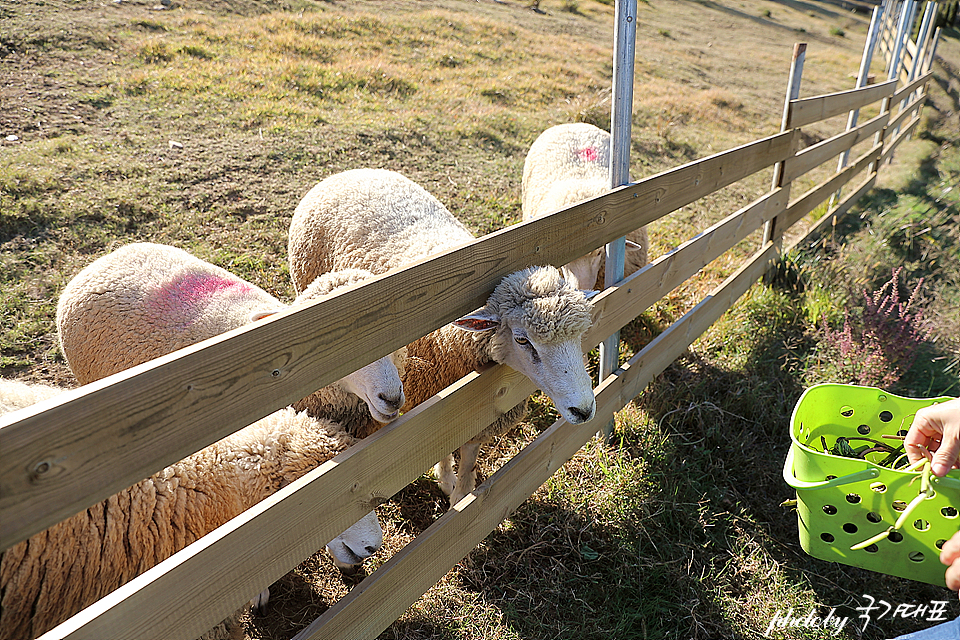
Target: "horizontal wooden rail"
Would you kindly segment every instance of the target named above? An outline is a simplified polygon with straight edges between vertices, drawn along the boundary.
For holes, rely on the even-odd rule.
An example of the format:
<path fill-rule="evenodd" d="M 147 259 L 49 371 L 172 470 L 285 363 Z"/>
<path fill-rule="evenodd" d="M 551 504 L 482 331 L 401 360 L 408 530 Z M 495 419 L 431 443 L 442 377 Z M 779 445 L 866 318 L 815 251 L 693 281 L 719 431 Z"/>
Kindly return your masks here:
<path fill-rule="evenodd" d="M 788 227 L 792 226 L 813 210 L 872 163 L 878 162 L 883 145 L 877 145 L 862 155 L 856 160 L 828 180 L 812 188 L 795 200 L 791 202 L 787 210 L 786 223 Z"/>
<path fill-rule="evenodd" d="M 885 82 L 860 88 L 790 101 L 787 122 L 787 128 L 795 128 L 818 122 L 837 115 L 844 114 L 877 101 L 894 93 L 897 81 L 891 80 Z"/>
<path fill-rule="evenodd" d="M 241 515 L 192 548 L 179 554 L 112 597 L 84 611 L 58 630 L 56 638 L 84 638 L 105 634 L 115 638 L 143 636 L 143 620 L 150 620 L 151 633 L 158 637 L 199 634 L 284 573 L 283 567 L 291 568 L 366 512 L 416 478 L 442 456 L 456 448 L 533 391 L 533 383 L 508 368 L 496 366 L 480 375 L 472 374 L 334 460 L 335 465 L 309 476 L 271 499 L 271 503 Z M 785 192 L 781 189 L 765 195 L 596 297 L 594 305 L 594 324 L 583 343 L 590 346 L 636 317 L 647 307 L 755 231 L 785 208 Z M 185 578 L 177 566 L 184 558 L 198 558 L 203 567 L 192 580 L 188 593 L 178 584 Z M 193 626 L 181 627 L 186 621 L 162 616 L 174 607 Z M 289 502 L 279 502 L 286 496 L 300 504 L 292 514 Z M 168 594 L 177 590 L 175 601 Z"/>
<path fill-rule="evenodd" d="M 790 182 L 811 170 L 821 165 L 828 160 L 835 157 L 859 143 L 868 139 L 883 128 L 888 123 L 889 113 L 883 113 L 856 127 L 827 139 L 817 144 L 804 149 L 784 162 L 784 182 Z"/>
<path fill-rule="evenodd" d="M 928 72 L 921 76 L 901 89 L 894 93 L 891 99 L 891 103 L 896 103 L 905 98 L 922 87 L 929 81 L 932 76 L 932 72 Z"/>
<path fill-rule="evenodd" d="M 926 94 L 921 94 L 913 100 L 907 103 L 892 121 L 888 124 L 887 129 L 889 131 L 896 131 L 901 127 L 904 121 L 908 118 L 923 104 Z"/>
<path fill-rule="evenodd" d="M 318 549 L 344 529 L 418 477 L 433 464 L 532 393 L 534 383 L 507 367 L 496 365 L 481 374 L 473 373 L 370 437 L 366 439 L 127 584 L 55 629 L 47 638 L 134 639 L 195 638 Z"/>
<path fill-rule="evenodd" d="M 614 286 L 606 289 L 594 299 L 594 326 L 583 340 L 585 345 L 597 344 L 598 339 L 607 336 L 611 327 L 619 329 L 636 317 L 651 305 L 698 272 L 707 265 L 785 210 L 787 191 L 778 188 L 712 226 Z"/>
<path fill-rule="evenodd" d="M 787 158 L 794 150 L 796 134 L 790 130 L 699 160 L 621 188 L 602 197 L 509 228 L 333 296 L 212 339 L 69 392 L 57 398 L 0 418 L 0 549 L 7 548 L 285 405 L 293 402 L 484 303 L 502 276 L 532 264 L 563 264 L 579 256 L 588 247 L 598 247 L 677 208 Z"/>
<path fill-rule="evenodd" d="M 918 114 L 905 125 L 894 139 L 885 143 L 885 147 L 880 159 L 881 163 L 886 162 L 891 156 L 897 147 L 901 143 L 911 134 L 913 130 L 920 122 L 920 117 Z"/>
<path fill-rule="evenodd" d="M 435 522 L 424 532 L 294 638 L 298 640 L 368 640 L 378 635 L 479 543 L 596 433 L 592 422 L 602 423 L 639 394 L 648 383 L 671 363 L 757 281 L 777 254 L 774 245 L 768 245 L 703 301 L 669 328 L 597 388 L 598 417 L 586 425 L 571 425 L 561 420 L 554 424 L 478 488 Z"/>
<path fill-rule="evenodd" d="M 830 211 L 816 222 L 803 236 L 792 243 L 786 251 L 792 251 L 802 245 L 806 244 L 823 235 L 828 228 L 832 228 L 838 219 L 843 215 L 867 193 L 876 184 L 876 171 L 869 174 L 865 180 Z"/>

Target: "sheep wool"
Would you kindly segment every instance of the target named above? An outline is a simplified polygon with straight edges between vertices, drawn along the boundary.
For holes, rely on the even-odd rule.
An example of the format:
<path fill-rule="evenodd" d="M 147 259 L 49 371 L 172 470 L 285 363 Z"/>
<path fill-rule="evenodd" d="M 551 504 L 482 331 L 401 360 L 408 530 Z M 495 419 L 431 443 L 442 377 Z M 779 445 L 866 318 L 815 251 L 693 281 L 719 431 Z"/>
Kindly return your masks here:
<path fill-rule="evenodd" d="M 288 236 L 288 252 L 291 276 L 296 290 L 301 292 L 319 275 L 326 272 L 352 268 L 364 269 L 379 275 L 393 268 L 405 266 L 423 258 L 474 240 L 473 235 L 432 195 L 416 183 L 395 172 L 376 169 L 359 169 L 339 173 L 324 179 L 306 194 L 295 210 Z"/>
<path fill-rule="evenodd" d="M 493 360 L 505 363 L 528 376 L 555 400 L 563 398 L 557 408 L 574 423 L 593 418 L 595 406 L 589 377 L 583 368 L 580 340 L 590 321 L 590 305 L 583 292 L 567 284 L 554 267 L 532 267 L 503 278 L 483 309 L 442 327 L 409 345 L 403 385 L 407 400 L 403 410 L 408 411 L 467 374 Z M 308 192 L 296 209 L 290 225 L 288 244 L 290 272 L 299 291 L 321 272 L 332 269 L 361 268 L 380 274 L 473 241 L 473 236 L 436 198 L 402 175 L 386 170 L 358 169 L 327 177 Z M 473 489 L 477 445 L 507 431 L 523 418 L 527 401 L 501 414 L 497 421 L 470 441 L 470 452 L 461 448 L 461 474 L 455 494 L 452 481 L 441 476 L 441 484 L 453 502 Z M 541 340 L 544 353 L 535 353 L 533 343 Z"/>
<path fill-rule="evenodd" d="M 296 290 L 301 291 L 326 271 L 357 268 L 380 274 L 476 239 L 432 194 L 399 173 L 377 169 L 359 169 L 339 173 L 324 179 L 307 193 L 296 208 L 289 231 L 288 248 L 291 275 Z M 480 349 L 475 335 L 447 325 L 409 345 L 403 382 L 406 402 L 402 410 L 409 411 L 447 386 L 490 361 L 490 356 Z M 363 438 L 378 429 L 378 424 L 355 434 Z"/>
<path fill-rule="evenodd" d="M 79 383 L 86 384 L 289 308 L 265 291 L 227 271 L 174 247 L 151 243 L 133 243 L 95 260 L 68 283 L 58 300 L 57 323 L 61 348 Z M 405 353 L 403 349 L 315 392 L 293 405 L 299 410 L 306 410 L 314 417 L 332 420 L 354 433 L 394 420 L 403 398 L 400 376 L 390 368 L 402 367 Z M 352 269 L 325 275 L 300 294 L 294 304 L 303 304 L 375 276 L 367 271 Z M 363 398 L 345 388 L 354 380 L 365 393 Z"/>
<path fill-rule="evenodd" d="M 41 635 L 104 596 L 349 447 L 355 441 L 336 424 L 284 408 L 82 512 L 6 550 L 0 558 L 0 640 L 24 640 Z M 203 637 L 221 637 L 232 626 L 230 618 Z"/>
<path fill-rule="evenodd" d="M 593 125 L 585 123 L 569 123 L 551 127 L 544 131 L 532 145 L 525 159 L 522 181 L 522 208 L 524 221 L 554 212 L 576 203 L 597 197 L 609 191 L 610 149 L 610 134 Z M 580 286 L 591 289 L 595 284 L 602 286 L 605 260 L 602 247 L 567 265 L 568 270 L 581 279 Z M 647 263 L 648 238 L 645 227 L 627 234 L 628 246 L 625 257 L 625 276 L 637 271 Z"/>
<path fill-rule="evenodd" d="M 152 243 L 132 243 L 95 260 L 70 281 L 58 299 L 57 324 L 62 352 L 80 384 L 86 384 L 246 324 L 255 318 L 285 309 L 282 303 L 265 291 L 221 268 L 201 260 L 178 248 Z"/>
<path fill-rule="evenodd" d="M 38 383 L 29 383 L 21 380 L 0 378 L 0 415 L 19 410 L 55 396 L 62 392 L 61 388 Z"/>

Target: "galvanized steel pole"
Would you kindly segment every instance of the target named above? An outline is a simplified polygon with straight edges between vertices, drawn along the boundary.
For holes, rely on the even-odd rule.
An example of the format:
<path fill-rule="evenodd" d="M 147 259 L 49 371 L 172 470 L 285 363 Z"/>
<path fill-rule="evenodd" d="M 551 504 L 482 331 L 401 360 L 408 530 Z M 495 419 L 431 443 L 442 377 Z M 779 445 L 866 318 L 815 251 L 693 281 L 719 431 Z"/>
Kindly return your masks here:
<path fill-rule="evenodd" d="M 905 41 L 909 38 L 916 7 L 916 0 L 908 0 L 902 8 L 896 36 L 895 47 L 890 61 L 890 65 L 888 69 L 888 80 L 894 79 L 898 79 L 903 51 L 905 47 Z"/>
<path fill-rule="evenodd" d="M 629 177 L 636 31 L 637 0 L 617 0 L 615 7 L 613 73 L 611 125 L 610 182 L 611 189 L 627 184 Z M 607 245 L 605 249 L 606 263 L 604 277 L 605 286 L 610 286 L 623 279 L 625 246 L 625 238 L 621 237 Z M 619 367 L 619 331 L 606 339 L 600 346 L 600 381 L 604 380 Z M 613 423 L 604 426 L 604 433 L 609 437 L 612 433 Z"/>
<path fill-rule="evenodd" d="M 871 65 L 873 52 L 878 39 L 881 25 L 881 7 L 875 7 L 873 13 L 858 72 L 855 88 L 867 87 L 869 76 L 869 69 Z M 860 108 L 849 111 L 846 129 L 848 131 L 857 126 Z M 838 173 L 845 168 L 851 151 L 847 148 L 840 156 L 837 169 Z M 831 198 L 828 209 L 832 209 L 834 205 L 840 198 L 841 190 L 838 189 Z"/>

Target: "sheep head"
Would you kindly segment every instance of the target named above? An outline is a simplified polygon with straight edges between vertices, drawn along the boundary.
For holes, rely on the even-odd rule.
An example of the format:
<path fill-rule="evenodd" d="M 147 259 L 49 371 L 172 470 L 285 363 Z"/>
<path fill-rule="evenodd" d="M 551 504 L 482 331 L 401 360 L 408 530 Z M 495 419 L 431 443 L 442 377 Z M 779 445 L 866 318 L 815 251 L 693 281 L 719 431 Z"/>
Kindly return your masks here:
<path fill-rule="evenodd" d="M 401 378 L 406 357 L 406 348 L 404 347 L 348 375 L 334 383 L 346 392 L 355 395 L 367 405 L 373 418 L 380 422 L 387 423 L 397 418 L 405 400 Z M 347 288 L 361 284 L 375 277 L 371 272 L 358 269 L 346 269 L 323 274 L 314 280 L 297 298 L 294 304 L 301 304 L 340 292 Z"/>
<path fill-rule="evenodd" d="M 364 559 L 373 555 L 382 546 L 383 538 L 383 532 L 375 511 L 369 513 L 345 531 L 328 543 L 326 548 L 332 555 L 335 565 L 345 574 L 353 574 Z"/>
<path fill-rule="evenodd" d="M 488 351 L 494 361 L 505 364 L 527 376 L 552 399 L 558 410 L 567 421 L 576 424 L 588 421 L 594 417 L 596 408 L 591 379 L 585 369 L 581 341 L 591 323 L 591 305 L 589 300 L 596 292 L 584 292 L 563 278 L 561 272 L 552 266 L 527 268 L 506 276 L 497 287 L 483 308 L 454 322 L 455 326 L 468 331 L 493 333 L 488 338 Z"/>

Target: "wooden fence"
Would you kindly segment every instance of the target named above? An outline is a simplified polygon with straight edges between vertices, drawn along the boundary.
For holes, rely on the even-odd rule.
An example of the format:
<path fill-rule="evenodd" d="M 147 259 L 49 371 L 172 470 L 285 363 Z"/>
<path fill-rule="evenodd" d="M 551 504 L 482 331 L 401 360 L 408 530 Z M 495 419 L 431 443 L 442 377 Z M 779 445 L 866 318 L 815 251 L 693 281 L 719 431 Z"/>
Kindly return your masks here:
<path fill-rule="evenodd" d="M 0 419 L 0 548 L 7 548 L 438 327 L 482 305 L 502 276 L 532 264 L 564 263 L 732 183 L 781 163 L 782 184 L 594 298 L 593 326 L 583 345 L 598 343 L 743 239 L 776 220 L 777 236 L 761 248 L 715 290 L 596 388 L 597 418 L 580 426 L 557 422 L 295 638 L 375 638 L 498 525 L 732 305 L 779 258 L 778 237 L 848 183 L 855 186 L 813 225 L 809 234 L 820 234 L 873 186 L 878 166 L 917 125 L 930 71 L 898 90 L 895 81 L 839 93 L 788 101 L 784 132 L 658 174 L 543 218 L 510 227 L 338 295 L 165 356 Z M 535 390 L 530 380 L 498 364 L 469 375 L 387 427 L 134 580 L 49 633 L 45 638 L 193 639 L 232 612 Z M 880 101 L 886 110 L 859 126 L 799 151 L 800 127 Z M 861 142 L 869 146 L 841 172 L 791 200 L 791 181 Z"/>

